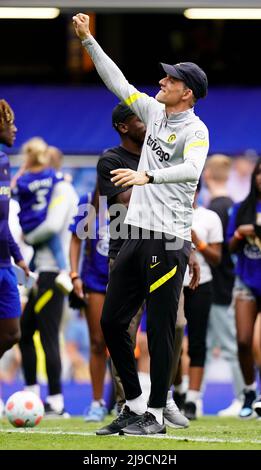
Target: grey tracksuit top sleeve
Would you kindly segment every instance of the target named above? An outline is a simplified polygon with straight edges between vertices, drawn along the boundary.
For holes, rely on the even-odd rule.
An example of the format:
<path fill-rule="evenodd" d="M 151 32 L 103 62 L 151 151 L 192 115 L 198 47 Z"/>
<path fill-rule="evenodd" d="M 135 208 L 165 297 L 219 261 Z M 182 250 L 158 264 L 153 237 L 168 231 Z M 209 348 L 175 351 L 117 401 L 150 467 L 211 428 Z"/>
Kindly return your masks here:
<path fill-rule="evenodd" d="M 150 170 L 153 174 L 155 184 L 149 184 L 142 186 L 134 186 L 126 218 L 126 223 L 150 230 L 168 233 L 187 240 L 191 240 L 192 206 L 195 190 L 206 159 L 209 146 L 208 130 L 204 123 L 195 115 L 193 109 L 167 116 L 165 110 L 165 106 L 153 98 L 141 92 L 128 82 L 118 67 L 106 54 L 92 36 L 83 41 L 83 45 L 87 50 L 94 63 L 98 73 L 107 87 L 135 112 L 146 125 L 147 130 L 139 164 L 138 170 Z"/>

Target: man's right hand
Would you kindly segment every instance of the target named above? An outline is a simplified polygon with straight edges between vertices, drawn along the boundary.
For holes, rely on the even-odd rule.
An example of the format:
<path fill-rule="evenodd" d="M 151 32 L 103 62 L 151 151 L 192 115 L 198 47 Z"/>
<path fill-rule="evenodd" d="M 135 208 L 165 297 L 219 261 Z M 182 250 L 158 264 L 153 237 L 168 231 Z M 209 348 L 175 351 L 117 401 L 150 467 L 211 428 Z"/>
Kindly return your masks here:
<path fill-rule="evenodd" d="M 89 16 L 82 13 L 78 13 L 77 15 L 73 16 L 73 24 L 77 35 L 80 39 L 82 41 L 89 37 L 91 34 L 89 27 Z"/>

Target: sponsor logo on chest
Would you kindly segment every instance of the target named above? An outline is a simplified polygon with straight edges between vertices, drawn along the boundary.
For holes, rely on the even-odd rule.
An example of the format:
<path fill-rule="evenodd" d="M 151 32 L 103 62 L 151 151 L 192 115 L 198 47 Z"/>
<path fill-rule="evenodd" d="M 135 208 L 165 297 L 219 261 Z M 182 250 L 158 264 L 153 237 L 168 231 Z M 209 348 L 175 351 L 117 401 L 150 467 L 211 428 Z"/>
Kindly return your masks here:
<path fill-rule="evenodd" d="M 152 150 L 159 158 L 159 161 L 162 162 L 163 160 L 167 161 L 170 159 L 170 155 L 168 152 L 164 152 L 157 140 L 152 138 L 150 134 L 147 139 L 147 144 Z"/>

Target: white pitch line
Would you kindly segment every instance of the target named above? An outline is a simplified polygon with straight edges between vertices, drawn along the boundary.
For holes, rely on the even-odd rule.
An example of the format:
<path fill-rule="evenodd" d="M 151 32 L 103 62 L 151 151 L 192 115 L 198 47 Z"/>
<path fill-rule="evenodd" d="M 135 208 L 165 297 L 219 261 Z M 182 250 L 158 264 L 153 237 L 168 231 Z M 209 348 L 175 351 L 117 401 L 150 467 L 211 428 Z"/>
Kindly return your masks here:
<path fill-rule="evenodd" d="M 102 436 L 105 437 L 118 437 L 121 439 L 132 437 L 144 438 L 157 439 L 165 439 L 177 441 L 203 442 L 220 443 L 242 443 L 261 444 L 261 440 L 256 439 L 248 440 L 238 438 L 230 439 L 213 438 L 197 437 L 182 435 L 184 436 L 163 435 L 141 436 L 122 436 L 113 435 L 109 436 Z M 29 428 L 23 429 L 1 429 L 0 427 L 0 432 L 3 433 L 29 434 L 52 435 L 84 436 L 83 437 L 91 436 L 99 438 L 95 433 L 76 431 L 69 431 L 71 432 L 57 430 L 53 430 L 48 431 L 42 430 L 34 430 Z"/>

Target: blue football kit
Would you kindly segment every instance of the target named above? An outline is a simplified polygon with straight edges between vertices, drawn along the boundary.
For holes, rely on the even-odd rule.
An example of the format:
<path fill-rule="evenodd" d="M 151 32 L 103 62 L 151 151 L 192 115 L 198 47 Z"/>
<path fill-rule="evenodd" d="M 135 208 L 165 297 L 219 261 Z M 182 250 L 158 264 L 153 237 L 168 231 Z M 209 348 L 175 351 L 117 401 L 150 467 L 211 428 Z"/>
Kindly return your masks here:
<path fill-rule="evenodd" d="M 20 206 L 19 220 L 23 231 L 26 235 L 28 233 L 37 227 L 46 219 L 48 207 L 50 202 L 54 185 L 58 182 L 63 180 L 63 175 L 59 171 L 58 173 L 52 168 L 47 168 L 37 172 L 26 172 L 18 178 L 16 185 L 15 194 L 17 195 Z"/>
<path fill-rule="evenodd" d="M 21 309 L 16 276 L 12 268 L 11 261 L 11 255 L 16 263 L 23 259 L 18 246 L 14 240 L 10 231 L 8 223 L 9 209 L 9 202 L 11 193 L 10 188 L 10 169 L 9 160 L 6 154 L 0 151 L 0 319 L 14 318 L 19 317 L 21 313 Z"/>

